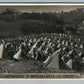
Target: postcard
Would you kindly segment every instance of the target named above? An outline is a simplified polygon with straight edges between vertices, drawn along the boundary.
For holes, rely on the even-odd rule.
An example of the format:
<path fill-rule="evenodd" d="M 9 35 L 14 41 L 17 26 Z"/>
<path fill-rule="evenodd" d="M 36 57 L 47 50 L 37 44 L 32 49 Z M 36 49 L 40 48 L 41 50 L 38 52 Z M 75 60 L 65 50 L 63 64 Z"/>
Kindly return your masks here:
<path fill-rule="evenodd" d="M 84 30 L 84 4 L 82 3 L 0 3 L 0 78 L 3 79 L 16 79 L 20 78 L 25 79 L 64 79 L 80 79 L 84 78 Z"/>

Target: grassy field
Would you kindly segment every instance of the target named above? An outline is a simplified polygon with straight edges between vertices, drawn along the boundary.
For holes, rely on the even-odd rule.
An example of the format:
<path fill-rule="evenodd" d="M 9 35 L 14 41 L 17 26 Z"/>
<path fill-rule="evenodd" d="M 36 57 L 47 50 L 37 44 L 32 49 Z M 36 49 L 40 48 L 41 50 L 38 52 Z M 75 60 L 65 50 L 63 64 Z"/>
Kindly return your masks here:
<path fill-rule="evenodd" d="M 80 74 L 79 73 L 72 70 L 62 70 L 58 69 L 60 70 L 50 69 L 46 68 L 44 64 L 42 62 L 31 60 L 22 60 L 18 62 L 17 62 L 10 60 L 0 60 L 0 78 L 80 78 Z M 83 78 L 83 74 L 82 72 L 82 76 Z"/>
<path fill-rule="evenodd" d="M 65 70 L 57 70 L 51 69 L 47 69 L 43 63 L 39 61 L 31 60 L 22 60 L 17 62 L 12 60 L 0 60 L 0 73 L 52 73 L 61 72 L 59 73 L 65 72 L 63 73 L 70 72 L 75 72 L 72 70 L 67 70 L 69 71 Z"/>

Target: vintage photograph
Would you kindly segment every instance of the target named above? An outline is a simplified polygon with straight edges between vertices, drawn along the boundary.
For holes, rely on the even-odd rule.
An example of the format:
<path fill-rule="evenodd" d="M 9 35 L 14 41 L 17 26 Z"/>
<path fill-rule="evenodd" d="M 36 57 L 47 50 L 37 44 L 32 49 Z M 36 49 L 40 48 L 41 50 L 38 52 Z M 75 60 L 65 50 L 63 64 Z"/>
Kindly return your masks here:
<path fill-rule="evenodd" d="M 42 79 L 40 78 L 46 79 L 50 78 L 51 79 L 57 79 L 76 78 L 84 78 L 84 31 L 84 6 L 83 4 L 73 5 L 55 5 L 51 4 L 53 5 L 16 5 L 18 6 L 13 5 L 9 6 L 10 5 L 0 5 L 0 78 L 28 78 L 33 79 L 31 78 L 38 79 Z"/>

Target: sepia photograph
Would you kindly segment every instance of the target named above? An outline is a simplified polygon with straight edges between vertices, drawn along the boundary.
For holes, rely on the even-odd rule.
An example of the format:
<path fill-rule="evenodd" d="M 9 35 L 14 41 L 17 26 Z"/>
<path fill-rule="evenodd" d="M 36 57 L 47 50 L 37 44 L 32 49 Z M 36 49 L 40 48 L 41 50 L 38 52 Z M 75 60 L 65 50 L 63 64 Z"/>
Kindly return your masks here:
<path fill-rule="evenodd" d="M 73 3 L 75 4 L 69 3 L 70 4 L 64 3 L 60 4 L 60 3 L 53 4 L 47 3 L 43 5 L 41 3 L 39 4 L 34 3 L 32 4 L 26 4 L 22 5 L 18 4 L 16 5 L 12 3 L 13 4 L 6 5 L 8 4 L 2 5 L 0 3 L 0 79 L 5 78 L 3 79 L 17 78 L 15 79 L 21 78 L 26 79 L 63 79 L 70 78 L 79 79 L 84 78 L 84 30 L 84 4 L 79 4 Z"/>

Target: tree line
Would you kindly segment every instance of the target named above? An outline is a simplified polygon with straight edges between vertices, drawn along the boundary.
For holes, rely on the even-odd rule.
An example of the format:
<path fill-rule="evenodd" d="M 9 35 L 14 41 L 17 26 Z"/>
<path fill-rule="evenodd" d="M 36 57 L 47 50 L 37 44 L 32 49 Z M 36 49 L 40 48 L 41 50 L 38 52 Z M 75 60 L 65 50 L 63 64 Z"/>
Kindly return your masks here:
<path fill-rule="evenodd" d="M 84 17 L 84 12 L 75 12 L 77 11 L 69 12 L 63 12 L 63 11 L 60 13 L 55 13 L 57 12 L 53 13 L 49 12 L 45 13 L 45 12 L 40 13 L 38 12 L 39 13 L 34 12 L 30 13 L 26 12 L 21 13 L 13 11 L 12 9 L 6 9 L 4 13 L 3 11 L 0 15 L 0 20 L 2 21 L 11 22 L 15 22 L 21 20 L 24 22 L 21 24 L 21 31 L 24 33 L 22 34 L 35 33 L 49 32 L 47 33 L 52 32 L 52 33 L 54 32 L 58 32 L 56 33 L 63 32 L 61 33 L 69 31 L 72 33 L 76 32 L 79 24 L 83 21 Z"/>

